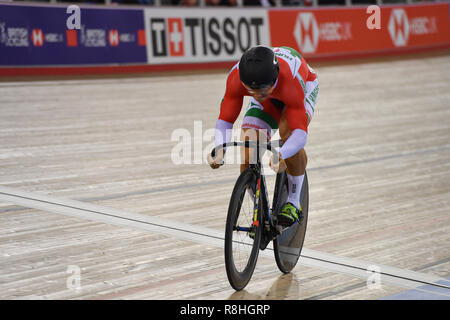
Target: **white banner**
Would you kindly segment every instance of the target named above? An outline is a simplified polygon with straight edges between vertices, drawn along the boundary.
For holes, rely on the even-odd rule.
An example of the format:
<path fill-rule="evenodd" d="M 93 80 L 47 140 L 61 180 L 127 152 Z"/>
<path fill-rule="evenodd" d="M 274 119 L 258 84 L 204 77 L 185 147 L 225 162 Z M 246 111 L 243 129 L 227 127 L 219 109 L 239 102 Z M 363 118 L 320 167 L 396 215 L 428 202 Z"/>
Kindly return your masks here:
<path fill-rule="evenodd" d="M 250 47 L 257 45 L 270 45 L 269 23 L 267 10 L 263 9 L 201 9 L 159 9 L 149 8 L 144 10 L 148 63 L 153 64 L 232 61 L 239 59 L 242 53 Z"/>

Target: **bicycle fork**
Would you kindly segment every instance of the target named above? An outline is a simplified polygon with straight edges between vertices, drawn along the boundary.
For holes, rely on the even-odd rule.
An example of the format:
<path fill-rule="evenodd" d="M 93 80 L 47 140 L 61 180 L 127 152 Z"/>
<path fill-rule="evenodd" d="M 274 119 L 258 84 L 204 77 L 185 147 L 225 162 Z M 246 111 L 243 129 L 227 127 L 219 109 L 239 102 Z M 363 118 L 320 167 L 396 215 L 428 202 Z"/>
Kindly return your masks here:
<path fill-rule="evenodd" d="M 268 201 L 268 197 L 266 184 L 264 176 L 262 171 L 263 169 L 261 166 L 260 171 L 261 172 L 257 177 L 257 186 L 255 194 L 255 202 L 254 207 L 253 226 L 257 228 L 262 221 L 264 229 L 263 228 L 262 237 L 260 245 L 260 249 L 264 250 L 270 241 L 271 241 L 280 234 L 281 234 L 281 230 L 278 229 L 270 208 Z M 262 215 L 260 220 L 258 217 L 260 213 Z M 260 197 L 264 197 L 260 201 Z M 261 202 L 261 208 L 259 205 Z"/>
<path fill-rule="evenodd" d="M 255 194 L 254 213 L 252 225 L 256 228 L 260 227 L 259 226 L 258 212 L 259 208 L 258 206 L 259 202 L 260 194 L 261 181 L 261 177 L 258 177 L 256 190 Z"/>

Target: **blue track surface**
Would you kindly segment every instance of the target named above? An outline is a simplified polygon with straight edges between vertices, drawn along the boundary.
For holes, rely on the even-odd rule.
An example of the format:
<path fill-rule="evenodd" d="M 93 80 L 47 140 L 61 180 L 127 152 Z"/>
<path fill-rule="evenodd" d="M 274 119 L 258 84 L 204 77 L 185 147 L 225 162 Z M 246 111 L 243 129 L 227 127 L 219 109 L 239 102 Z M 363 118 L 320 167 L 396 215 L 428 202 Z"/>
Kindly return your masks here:
<path fill-rule="evenodd" d="M 379 300 L 450 300 L 450 289 L 443 288 L 430 285 L 425 285 L 415 289 L 409 290 L 393 295 L 382 298 Z M 447 278 L 447 280 L 438 281 L 437 284 L 441 284 L 443 285 L 450 286 L 450 278 Z"/>

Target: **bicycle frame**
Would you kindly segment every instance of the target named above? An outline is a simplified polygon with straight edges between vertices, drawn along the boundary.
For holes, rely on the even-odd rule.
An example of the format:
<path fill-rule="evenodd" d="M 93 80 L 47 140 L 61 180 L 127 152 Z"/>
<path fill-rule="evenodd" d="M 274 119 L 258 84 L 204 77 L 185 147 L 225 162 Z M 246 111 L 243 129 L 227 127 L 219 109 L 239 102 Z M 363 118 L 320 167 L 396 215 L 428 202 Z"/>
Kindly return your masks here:
<path fill-rule="evenodd" d="M 272 213 L 274 207 L 270 208 L 270 202 L 267 189 L 267 185 L 264 173 L 264 169 L 261 160 L 266 150 L 273 152 L 275 163 L 279 161 L 278 156 L 278 152 L 274 152 L 275 147 L 279 147 L 283 140 L 278 140 L 276 141 L 269 141 L 268 143 L 264 143 L 257 141 L 231 142 L 220 145 L 213 149 L 211 154 L 214 158 L 216 152 L 222 148 L 233 146 L 242 146 L 246 148 L 254 148 L 254 155 L 253 159 L 256 159 L 256 163 L 250 163 L 249 167 L 254 171 L 257 178 L 257 187 L 255 195 L 253 225 L 257 228 L 259 223 L 258 214 L 262 208 L 262 218 L 261 220 L 264 224 L 264 229 L 263 236 L 265 244 L 264 247 L 275 237 L 281 233 L 281 229 L 277 228 L 273 220 Z M 262 207 L 260 209 L 258 205 L 261 195 L 262 197 L 261 201 Z M 249 231 L 248 228 L 242 228 L 241 226 L 240 231 Z"/>

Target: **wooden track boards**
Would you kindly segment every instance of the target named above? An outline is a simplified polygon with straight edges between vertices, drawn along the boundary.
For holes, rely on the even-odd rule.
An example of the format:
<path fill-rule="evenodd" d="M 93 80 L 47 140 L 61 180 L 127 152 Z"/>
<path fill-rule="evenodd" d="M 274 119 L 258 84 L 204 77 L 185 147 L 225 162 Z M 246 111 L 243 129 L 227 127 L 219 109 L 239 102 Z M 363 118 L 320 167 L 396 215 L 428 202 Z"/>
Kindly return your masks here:
<path fill-rule="evenodd" d="M 310 218 L 304 247 L 309 250 L 370 262 L 375 266 L 390 266 L 440 278 L 449 278 L 450 270 L 450 56 L 443 56 L 361 64 L 318 67 L 320 90 L 316 111 L 310 126 L 307 146 L 310 187 Z M 238 171 L 238 164 L 230 164 L 213 172 L 206 164 L 174 164 L 170 156 L 178 142 L 176 133 L 190 133 L 192 148 L 191 162 L 195 161 L 195 150 L 208 151 L 210 142 L 203 135 L 215 125 L 226 79 L 225 73 L 113 79 L 0 83 L 0 186 L 58 198 L 68 199 L 223 232 L 228 202 Z M 382 282 L 379 289 L 369 289 L 365 279 L 353 276 L 300 263 L 291 275 L 281 275 L 272 257 L 261 256 L 251 282 L 243 292 L 234 292 L 226 280 L 222 247 L 133 228 L 69 216 L 0 200 L 0 298 L 5 299 L 305 299 L 377 299 L 403 291 L 406 287 Z M 70 265 L 80 269 L 81 289 L 68 287 Z M 269 176 L 269 183 L 273 184 L 275 176 Z M 239 128 L 242 112 L 235 126 Z"/>

